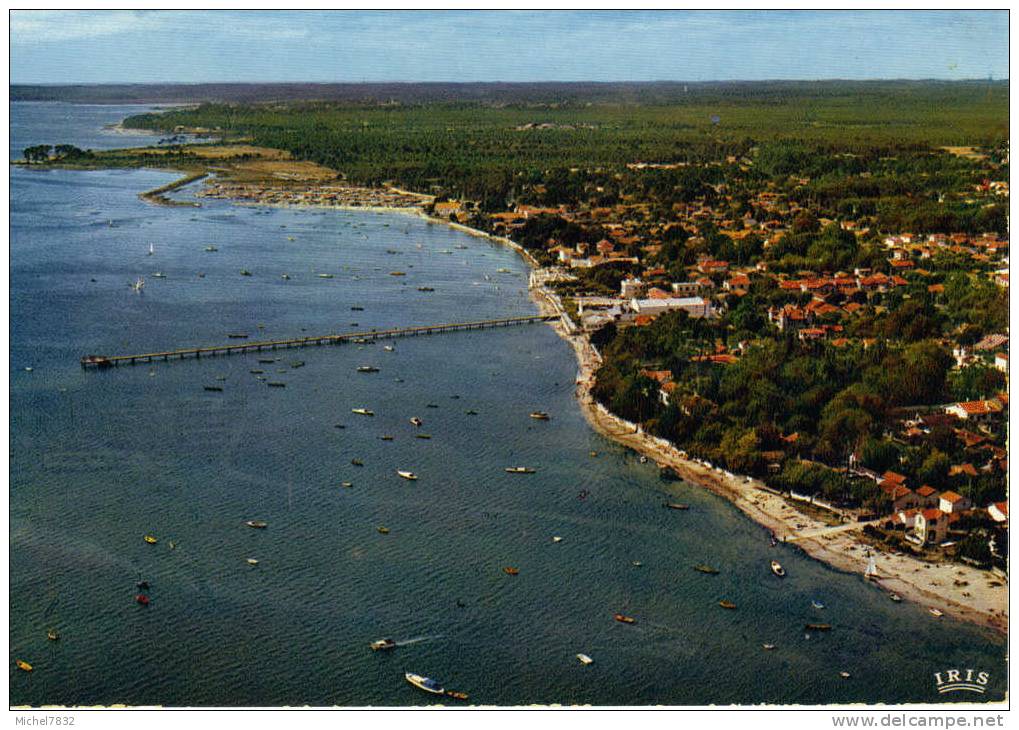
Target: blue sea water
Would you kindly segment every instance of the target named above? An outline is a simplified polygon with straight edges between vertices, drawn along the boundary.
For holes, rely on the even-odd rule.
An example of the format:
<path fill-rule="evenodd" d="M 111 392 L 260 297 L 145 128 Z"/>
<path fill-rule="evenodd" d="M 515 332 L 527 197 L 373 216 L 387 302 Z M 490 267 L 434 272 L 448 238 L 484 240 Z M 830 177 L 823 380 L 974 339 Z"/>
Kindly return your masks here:
<path fill-rule="evenodd" d="M 1002 700 L 1006 686 L 1005 638 L 946 618 L 935 620 L 920 605 L 894 604 L 877 588 L 808 558 L 791 546 L 769 547 L 767 534 L 726 502 L 689 484 L 661 482 L 654 467 L 591 431 L 573 398 L 576 364 L 569 347 L 543 325 L 411 338 L 370 345 L 350 344 L 83 372 L 79 357 L 228 342 L 228 332 L 269 339 L 536 313 L 526 291 L 527 268 L 511 250 L 409 215 L 247 207 L 205 200 L 200 208 L 155 207 L 136 196 L 174 178 L 170 173 L 141 170 L 89 172 L 11 168 L 10 275 L 10 704 L 127 704 L 184 706 L 417 705 L 433 699 L 403 681 L 407 671 L 428 675 L 484 704 L 674 705 Z M 11 126 L 19 140 L 94 144 L 101 126 L 129 112 L 108 108 L 98 122 L 93 107 L 13 104 Z M 987 695 L 937 695 L 934 672 L 968 666 L 991 674 Z M 403 644 L 391 652 L 370 652 L 368 643 L 386 636 Z M 135 604 L 136 581 L 150 582 L 150 606 Z M 804 632 L 806 622 L 830 622 L 830 633 Z M 534 466 L 534 475 L 509 475 L 504 466 Z M 689 512 L 662 509 L 665 500 L 689 502 Z M 777 557 L 789 575 L 779 581 L 768 568 Z M 699 562 L 719 567 L 716 577 L 691 570 Z M 536 408 L 552 413 L 547 423 L 527 417 Z M 632 626 L 613 621 L 616 611 L 638 619 Z M 14 669 L 15 658 L 34 664 L 30 674 Z M 398 468 L 418 473 L 415 483 L 397 477 Z M 252 518 L 269 522 L 265 531 L 244 526 Z M 139 294 L 128 286 L 140 276 L 148 282 Z M 734 612 L 717 607 L 723 597 L 738 604 Z M 596 660 L 582 667 L 578 651 Z"/>

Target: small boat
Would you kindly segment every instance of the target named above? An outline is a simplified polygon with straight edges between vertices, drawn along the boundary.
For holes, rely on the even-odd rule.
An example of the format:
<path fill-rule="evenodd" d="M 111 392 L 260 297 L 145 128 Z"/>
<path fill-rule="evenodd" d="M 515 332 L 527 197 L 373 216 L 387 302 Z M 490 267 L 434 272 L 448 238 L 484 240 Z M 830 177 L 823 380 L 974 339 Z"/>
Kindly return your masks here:
<path fill-rule="evenodd" d="M 684 503 L 665 503 L 664 506 L 671 509 L 678 510 L 689 510 L 689 505 Z"/>
<path fill-rule="evenodd" d="M 418 479 L 417 475 L 410 471 L 402 470 L 397 470 L 397 474 L 401 477 L 405 479 L 413 481 Z"/>
<path fill-rule="evenodd" d="M 383 347 L 384 351 L 391 352 L 395 351 L 394 347 L 390 345 L 384 345 Z"/>
<path fill-rule="evenodd" d="M 227 333 L 227 337 L 231 339 L 247 339 L 249 335 L 245 333 Z"/>
<path fill-rule="evenodd" d="M 430 403 L 425 405 L 428 408 L 438 408 L 440 407 L 436 404 L 432 404 Z"/>
<path fill-rule="evenodd" d="M 324 279 L 330 279 L 334 278 L 334 275 L 329 273 L 320 273 L 317 277 Z"/>
<path fill-rule="evenodd" d="M 419 433 L 420 434 L 415 434 L 415 438 L 421 439 L 424 440 L 429 440 L 432 438 L 431 435 L 427 434 Z"/>
<path fill-rule="evenodd" d="M 267 383 L 268 387 L 281 388 L 285 388 L 287 383 L 276 381 L 271 381 Z"/>
<path fill-rule="evenodd" d="M 811 603 L 813 608 L 820 610 L 825 608 L 825 604 L 821 602 L 813 599 Z"/>
<path fill-rule="evenodd" d="M 135 597 L 136 602 L 140 605 L 146 606 L 149 605 L 150 601 L 149 597 L 144 594 L 137 594 Z"/>
<path fill-rule="evenodd" d="M 550 417 L 548 413 L 541 411 L 530 412 L 529 416 L 533 419 L 538 420 L 550 420 Z"/>
<path fill-rule="evenodd" d="M 165 274 L 162 272 L 154 272 L 152 275 L 153 278 L 159 279 L 163 279 L 167 278 Z"/>
<path fill-rule="evenodd" d="M 890 600 L 894 602 L 898 603 L 902 601 L 902 598 L 897 594 L 893 593 L 889 595 Z"/>
<path fill-rule="evenodd" d="M 535 473 L 535 469 L 527 467 L 517 466 L 519 467 L 509 467 L 505 468 L 505 472 L 513 474 L 531 474 Z"/>
<path fill-rule="evenodd" d="M 207 252 L 214 252 L 219 251 L 217 247 L 213 245 L 207 245 L 204 250 Z"/>
<path fill-rule="evenodd" d="M 778 561 L 772 560 L 770 564 L 772 572 L 779 577 L 784 577 L 786 573 L 784 569 Z"/>
<path fill-rule="evenodd" d="M 149 581 L 143 580 L 136 583 L 136 587 L 140 590 L 148 590 L 150 587 Z"/>
<path fill-rule="evenodd" d="M 264 364 L 273 364 L 277 361 L 276 360 L 275 358 L 259 358 L 257 363 Z"/>
<path fill-rule="evenodd" d="M 47 636 L 48 640 L 52 641 L 56 641 L 60 639 L 60 636 L 56 629 L 50 628 L 47 632 Z"/>
<path fill-rule="evenodd" d="M 636 623 L 636 619 L 622 614 L 617 613 L 612 617 L 618 622 L 628 624 L 632 624 Z"/>
<path fill-rule="evenodd" d="M 364 311 L 364 307 L 360 306 L 352 306 L 350 307 L 351 311 Z"/>
<path fill-rule="evenodd" d="M 290 280 L 291 277 L 287 273 L 283 273 L 281 276 L 281 279 L 284 280 Z"/>
<path fill-rule="evenodd" d="M 433 287 L 423 286 L 422 287 L 418 287 L 417 290 L 421 292 L 433 292 L 435 291 Z"/>
<path fill-rule="evenodd" d="M 833 628 L 830 624 L 818 623 L 809 623 L 805 625 L 805 629 L 809 631 L 811 630 L 816 631 L 829 631 Z"/>
<path fill-rule="evenodd" d="M 465 415 L 474 416 L 478 415 L 477 411 L 470 409 L 472 410 L 469 410 L 465 411 Z"/>
<path fill-rule="evenodd" d="M 252 276 L 252 273 L 245 269 L 240 270 L 240 275 L 245 276 Z"/>
<path fill-rule="evenodd" d="M 642 567 L 643 563 L 640 561 L 635 561 L 632 561 L 631 565 L 634 567 Z"/>
<path fill-rule="evenodd" d="M 850 673 L 846 671 L 840 671 L 840 676 L 845 679 L 847 679 L 851 677 Z"/>
<path fill-rule="evenodd" d="M 772 644 L 763 644 L 762 647 L 764 650 L 769 651 L 776 649 L 776 645 Z"/>
<path fill-rule="evenodd" d="M 582 653 L 577 653 L 576 657 L 580 662 L 581 664 L 586 665 L 592 664 L 594 660 L 587 655 Z"/>
<path fill-rule="evenodd" d="M 396 642 L 390 638 L 385 638 L 373 642 L 369 645 L 372 651 L 386 650 L 390 650 L 396 647 Z"/>
<path fill-rule="evenodd" d="M 222 392 L 223 388 L 220 386 L 211 386 L 207 385 L 203 387 L 205 391 L 216 392 Z"/>
<path fill-rule="evenodd" d="M 409 422 L 417 427 L 420 427 L 423 423 L 422 419 L 418 417 L 412 417 Z"/>
<path fill-rule="evenodd" d="M 363 373 L 376 373 L 380 371 L 379 368 L 372 366 L 360 366 L 356 368 L 356 372 Z"/>
<path fill-rule="evenodd" d="M 356 408 L 352 409 L 352 413 L 360 415 L 369 416 L 374 416 L 374 412 L 368 409 L 362 408 Z"/>
<path fill-rule="evenodd" d="M 379 526 L 377 527 L 377 531 L 381 534 L 389 534 L 390 531 L 388 527 L 383 526 Z"/>
<path fill-rule="evenodd" d="M 394 437 L 391 435 L 383 435 L 379 437 L 379 439 L 385 441 L 393 441 Z"/>
<path fill-rule="evenodd" d="M 159 541 L 156 537 L 150 534 L 146 534 L 143 538 L 144 541 L 149 544 L 155 544 Z"/>
<path fill-rule="evenodd" d="M 497 268 L 497 273 L 512 273 L 510 269 L 504 268 L 499 268 L 498 270 Z"/>
<path fill-rule="evenodd" d="M 519 574 L 519 569 L 511 566 L 503 567 L 503 572 L 509 575 L 514 576 Z"/>
<path fill-rule="evenodd" d="M 287 236 L 287 240 L 290 241 L 294 241 L 295 239 L 295 237 L 293 236 Z"/>
<path fill-rule="evenodd" d="M 154 246 L 151 242 L 149 246 L 148 255 L 150 256 L 154 255 Z"/>
<path fill-rule="evenodd" d="M 360 467 L 364 465 L 362 460 L 355 458 L 350 461 L 352 465 Z"/>
<path fill-rule="evenodd" d="M 245 525 L 255 529 L 263 529 L 267 527 L 267 522 L 262 521 L 258 520 L 245 521 Z"/>
<path fill-rule="evenodd" d="M 451 698 L 465 701 L 469 699 L 468 694 L 462 692 L 450 690 L 445 690 L 444 693 L 445 696 Z"/>
<path fill-rule="evenodd" d="M 293 361 L 290 366 L 294 369 L 302 367 L 306 364 L 305 363 L 304 361 Z"/>
<path fill-rule="evenodd" d="M 353 484 L 350 482 L 341 482 L 341 487 L 346 488 L 352 488 Z"/>
<path fill-rule="evenodd" d="M 259 561 L 258 559 L 252 558 L 247 558 L 246 561 L 248 564 L 253 566 L 258 565 Z"/>
<path fill-rule="evenodd" d="M 265 370 L 261 369 L 252 369 L 248 371 L 251 373 L 249 374 L 261 375 L 265 373 Z"/>
<path fill-rule="evenodd" d="M 406 274 L 405 272 L 399 271 L 394 271 L 390 272 L 391 277 L 392 276 L 405 276 Z"/>
<path fill-rule="evenodd" d="M 928 609 L 931 614 L 932 615 L 936 617 L 941 617 L 944 615 L 942 611 L 936 608 L 932 607 Z"/>
<path fill-rule="evenodd" d="M 639 463 L 644 464 L 648 462 L 648 460 L 647 456 L 643 455 L 642 454 L 639 458 Z"/>
<path fill-rule="evenodd" d="M 719 605 L 723 608 L 731 610 L 736 609 L 736 604 L 733 602 L 726 599 L 722 599 L 724 600 L 719 601 Z"/>
<path fill-rule="evenodd" d="M 33 671 L 32 665 L 25 661 L 18 659 L 20 660 L 16 660 L 16 665 L 18 669 L 27 672 Z"/>
<path fill-rule="evenodd" d="M 416 687 L 430 693 L 441 695 L 445 693 L 444 688 L 435 680 L 419 675 L 408 672 L 404 674 L 407 681 Z"/>
<path fill-rule="evenodd" d="M 719 573 L 719 570 L 707 565 L 703 564 L 699 564 L 694 566 L 694 570 L 702 573 L 714 575 Z"/>
<path fill-rule="evenodd" d="M 562 537 L 558 536 L 553 536 L 552 540 L 554 544 L 555 543 L 558 543 L 562 541 Z"/>
<path fill-rule="evenodd" d="M 176 548 L 176 543 L 173 541 L 168 541 L 168 546 L 170 550 L 175 550 Z"/>
<path fill-rule="evenodd" d="M 130 285 L 132 289 L 136 292 L 140 292 L 144 287 L 146 281 L 142 278 L 138 278 L 134 283 Z"/>

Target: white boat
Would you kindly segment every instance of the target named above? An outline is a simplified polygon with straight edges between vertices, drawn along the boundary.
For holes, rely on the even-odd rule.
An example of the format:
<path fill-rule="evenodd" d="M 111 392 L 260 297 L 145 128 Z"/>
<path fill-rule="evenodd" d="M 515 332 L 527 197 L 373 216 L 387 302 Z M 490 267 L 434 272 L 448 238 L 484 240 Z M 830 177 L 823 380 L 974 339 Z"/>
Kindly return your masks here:
<path fill-rule="evenodd" d="M 247 558 L 246 561 L 248 564 L 253 566 L 258 565 L 259 561 L 257 559 L 251 558 Z"/>
<path fill-rule="evenodd" d="M 444 688 L 435 680 L 409 672 L 405 674 L 405 679 L 414 686 L 427 692 L 434 694 L 444 694 Z"/>
<path fill-rule="evenodd" d="M 209 244 L 211 245 L 206 246 L 204 250 L 207 252 L 215 252 L 219 250 L 216 246 Z"/>
<path fill-rule="evenodd" d="M 763 644 L 762 647 L 764 650 L 769 651 L 774 650 L 777 646 L 773 644 Z"/>
<path fill-rule="evenodd" d="M 520 466 L 515 467 L 506 467 L 505 470 L 507 473 L 516 474 L 533 474 L 536 470 L 532 468 Z"/>
<path fill-rule="evenodd" d="M 562 537 L 558 536 L 554 536 L 552 539 L 552 540 L 554 543 L 558 543 L 562 541 Z"/>
<path fill-rule="evenodd" d="M 372 642 L 369 647 L 374 651 L 385 650 L 389 650 L 396 647 L 396 642 L 390 638 L 385 638 Z"/>
<path fill-rule="evenodd" d="M 937 617 L 941 617 L 944 615 L 943 612 L 936 608 L 930 607 L 929 611 L 933 616 Z"/>
<path fill-rule="evenodd" d="M 283 273 L 281 276 L 281 279 L 285 280 L 289 280 L 291 278 L 287 273 Z"/>
<path fill-rule="evenodd" d="M 409 422 L 417 427 L 420 427 L 423 423 L 422 419 L 418 417 L 412 417 Z"/>
<path fill-rule="evenodd" d="M 850 673 L 846 671 L 842 671 L 841 670 L 840 675 L 842 678 L 847 679 L 851 677 Z"/>
<path fill-rule="evenodd" d="M 402 470 L 398 470 L 397 474 L 401 477 L 408 480 L 416 480 L 419 478 L 413 472 Z"/>
<path fill-rule="evenodd" d="M 394 351 L 394 347 L 390 345 L 384 345 L 383 349 L 388 352 L 392 352 Z"/>
<path fill-rule="evenodd" d="M 150 242 L 148 253 L 149 256 L 154 255 L 154 245 Z"/>
<path fill-rule="evenodd" d="M 152 274 L 153 279 L 154 278 L 158 278 L 159 279 L 166 278 L 166 275 L 162 272 L 156 272 Z"/>
<path fill-rule="evenodd" d="M 892 593 L 889 597 L 894 602 L 898 603 L 902 601 L 902 598 L 897 594 Z"/>
<path fill-rule="evenodd" d="M 368 409 L 364 408 L 352 408 L 352 413 L 360 415 L 369 416 L 374 416 L 374 412 Z"/>
<path fill-rule="evenodd" d="M 818 609 L 824 609 L 825 605 L 821 602 L 816 600 L 812 600 L 812 604 L 813 608 Z"/>
<path fill-rule="evenodd" d="M 873 556 L 870 556 L 868 562 L 866 569 L 864 574 L 867 579 L 872 579 L 872 580 L 877 578 L 877 571 L 875 559 Z"/>
<path fill-rule="evenodd" d="M 582 653 L 577 653 L 576 657 L 580 662 L 581 664 L 586 665 L 592 664 L 594 660 L 587 655 Z"/>
<path fill-rule="evenodd" d="M 774 574 L 779 577 L 785 577 L 785 570 L 778 561 L 772 560 L 771 563 L 771 569 Z"/>

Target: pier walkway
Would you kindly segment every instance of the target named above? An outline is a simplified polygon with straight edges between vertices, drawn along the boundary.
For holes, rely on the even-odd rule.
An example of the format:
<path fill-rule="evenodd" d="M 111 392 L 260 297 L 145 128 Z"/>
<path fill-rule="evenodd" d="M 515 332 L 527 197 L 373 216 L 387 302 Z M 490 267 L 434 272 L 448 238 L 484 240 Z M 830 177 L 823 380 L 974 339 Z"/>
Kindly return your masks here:
<path fill-rule="evenodd" d="M 559 315 L 536 315 L 530 316 L 390 329 L 266 341 L 244 342 L 215 346 L 177 349 L 165 351 L 123 355 L 87 355 L 80 359 L 81 368 L 107 368 L 125 364 L 130 365 L 191 358 L 213 357 L 252 352 L 367 341 L 501 327 L 544 322 L 559 319 Z M 234 339 L 247 339 L 247 334 L 227 335 Z"/>

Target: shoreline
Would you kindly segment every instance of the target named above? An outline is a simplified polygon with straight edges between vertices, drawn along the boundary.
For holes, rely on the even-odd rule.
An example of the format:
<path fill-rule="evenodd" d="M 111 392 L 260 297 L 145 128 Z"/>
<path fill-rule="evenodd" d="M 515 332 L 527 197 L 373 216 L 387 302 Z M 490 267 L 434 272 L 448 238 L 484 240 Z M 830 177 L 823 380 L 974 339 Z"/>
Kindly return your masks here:
<path fill-rule="evenodd" d="M 443 224 L 472 236 L 485 238 L 515 250 L 532 269 L 527 290 L 541 313 L 558 317 L 548 323 L 573 349 L 578 362 L 575 396 L 587 421 L 601 435 L 642 454 L 662 466 L 671 466 L 682 480 L 705 489 L 730 502 L 748 518 L 772 532 L 780 541 L 798 546 L 807 555 L 845 573 L 863 576 L 871 549 L 880 562 L 874 583 L 887 594 L 896 593 L 904 600 L 940 610 L 945 614 L 1008 636 L 1007 579 L 957 563 L 932 564 L 907 555 L 890 554 L 857 541 L 851 536 L 854 529 L 862 529 L 862 524 L 831 527 L 792 508 L 784 497 L 767 488 L 759 481 L 711 468 L 688 458 L 671 443 L 642 432 L 639 428 L 611 413 L 595 401 L 590 392 L 602 357 L 569 318 L 558 295 L 545 285 L 548 272 L 524 247 L 508 238 L 428 215 L 420 205 L 399 206 L 346 205 L 339 203 L 266 202 L 232 199 L 234 205 L 266 207 L 297 207 L 416 215 L 434 224 Z M 180 187 L 197 179 L 184 179 L 170 185 Z M 917 573 L 926 581 L 914 580 Z M 147 202 L 159 203 L 141 195 Z"/>

